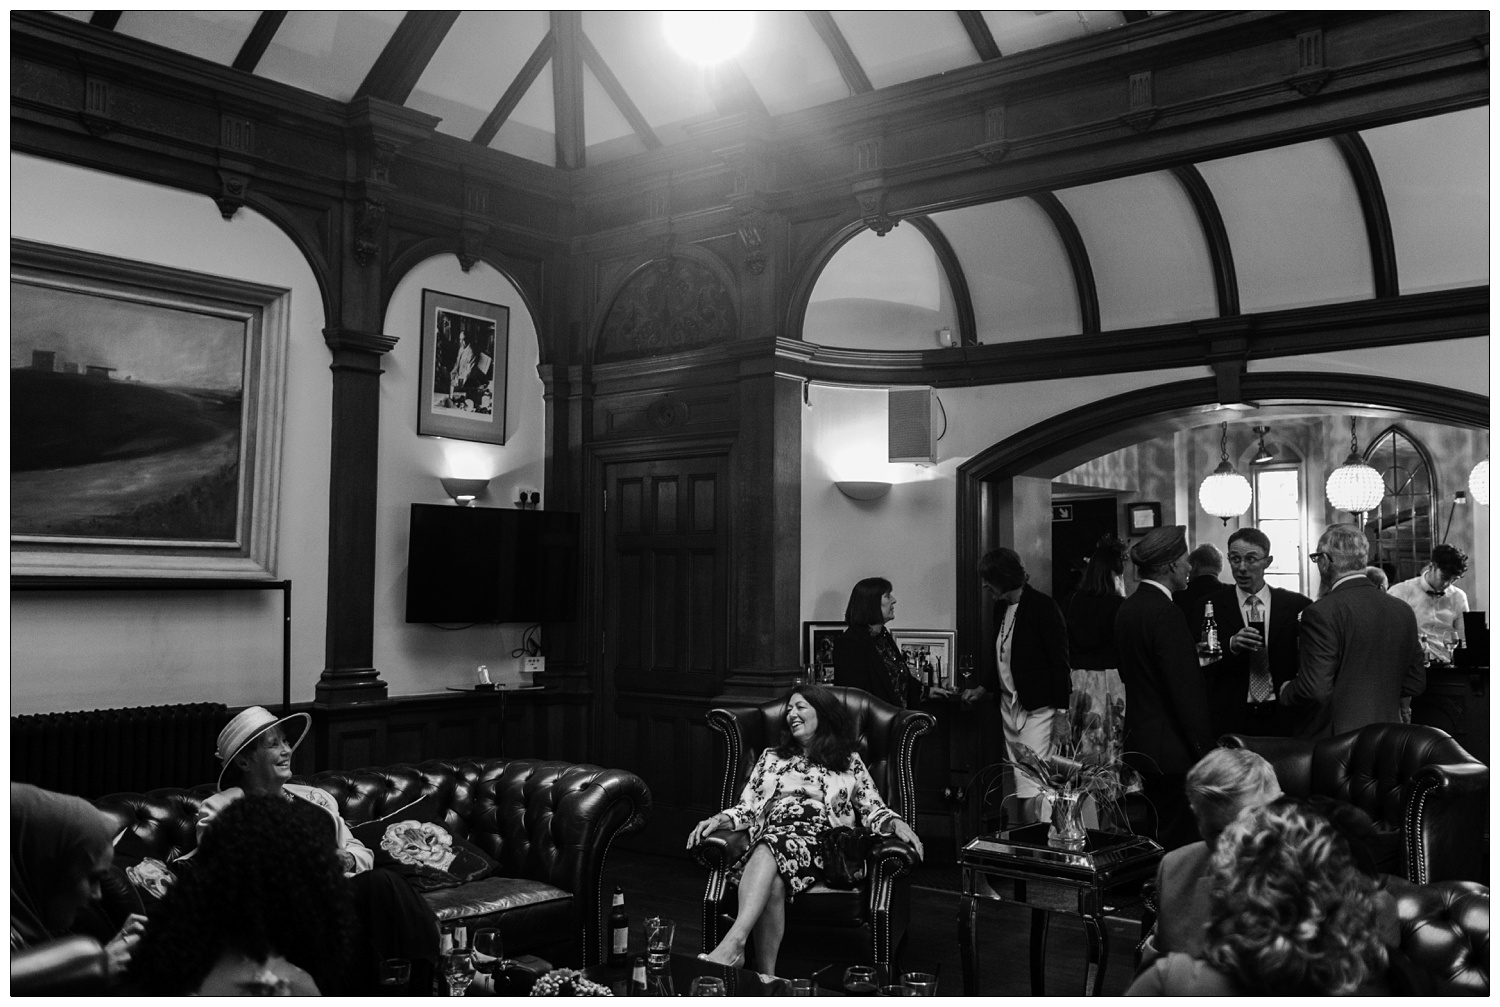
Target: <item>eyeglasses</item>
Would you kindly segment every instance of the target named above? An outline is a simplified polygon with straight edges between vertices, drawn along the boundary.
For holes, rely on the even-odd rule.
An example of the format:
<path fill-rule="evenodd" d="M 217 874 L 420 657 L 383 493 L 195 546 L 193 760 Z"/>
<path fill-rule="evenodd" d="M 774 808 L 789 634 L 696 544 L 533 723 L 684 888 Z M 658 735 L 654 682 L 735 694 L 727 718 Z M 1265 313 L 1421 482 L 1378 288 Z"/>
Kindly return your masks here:
<path fill-rule="evenodd" d="M 1315 562 L 1320 559 L 1331 559 L 1331 554 L 1321 551 L 1315 551 L 1309 554 L 1309 558 Z"/>

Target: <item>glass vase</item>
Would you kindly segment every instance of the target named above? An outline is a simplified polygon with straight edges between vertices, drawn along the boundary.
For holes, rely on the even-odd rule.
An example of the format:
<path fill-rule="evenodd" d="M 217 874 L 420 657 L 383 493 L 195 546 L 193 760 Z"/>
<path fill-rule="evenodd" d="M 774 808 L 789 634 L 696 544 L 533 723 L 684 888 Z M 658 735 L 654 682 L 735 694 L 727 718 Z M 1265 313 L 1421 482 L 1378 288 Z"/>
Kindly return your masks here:
<path fill-rule="evenodd" d="M 1087 838 L 1087 831 L 1082 815 L 1086 795 L 1079 793 L 1059 793 L 1051 796 L 1051 823 L 1048 835 L 1049 844 L 1074 849 L 1080 849 L 1085 845 Z"/>

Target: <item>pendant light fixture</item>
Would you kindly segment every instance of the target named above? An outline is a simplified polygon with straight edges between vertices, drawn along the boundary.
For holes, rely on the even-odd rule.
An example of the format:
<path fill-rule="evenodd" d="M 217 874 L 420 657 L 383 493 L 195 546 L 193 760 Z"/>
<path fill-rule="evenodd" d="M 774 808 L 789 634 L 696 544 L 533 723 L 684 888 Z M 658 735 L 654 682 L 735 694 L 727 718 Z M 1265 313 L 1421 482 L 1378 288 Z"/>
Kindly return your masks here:
<path fill-rule="evenodd" d="M 1250 465 L 1262 465 L 1267 464 L 1275 460 L 1276 454 L 1266 446 L 1265 437 L 1270 431 L 1269 426 L 1259 426 L 1251 428 L 1259 437 L 1259 449 L 1256 455 L 1251 461 Z"/>
<path fill-rule="evenodd" d="M 1351 452 L 1342 465 L 1329 474 L 1326 484 L 1326 499 L 1337 509 L 1356 515 L 1361 528 L 1364 523 L 1364 514 L 1376 508 L 1385 495 L 1385 484 L 1380 474 L 1359 456 L 1355 420 L 1351 416 Z"/>
<path fill-rule="evenodd" d="M 1470 473 L 1468 480 L 1469 491 L 1475 501 L 1481 505 L 1487 506 L 1489 502 L 1489 460 L 1485 459 L 1477 464 Z"/>
<path fill-rule="evenodd" d="M 1219 518 L 1227 526 L 1228 518 L 1241 516 L 1249 507 L 1252 499 L 1252 491 L 1249 482 L 1236 472 L 1228 457 L 1227 446 L 1227 422 L 1221 424 L 1221 462 L 1215 471 L 1202 482 L 1199 493 L 1200 506 L 1210 514 Z"/>

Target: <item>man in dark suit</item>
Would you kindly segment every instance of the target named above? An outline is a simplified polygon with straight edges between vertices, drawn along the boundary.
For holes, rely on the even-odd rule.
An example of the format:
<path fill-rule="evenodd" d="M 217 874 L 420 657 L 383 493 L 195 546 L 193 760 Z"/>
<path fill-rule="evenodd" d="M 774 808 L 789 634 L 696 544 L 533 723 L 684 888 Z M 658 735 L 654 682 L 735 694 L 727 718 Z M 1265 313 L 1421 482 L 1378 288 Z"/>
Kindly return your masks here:
<path fill-rule="evenodd" d="M 1199 835 L 1183 789 L 1187 771 L 1215 746 L 1203 677 L 1185 614 L 1172 601 L 1171 592 L 1186 585 L 1188 571 L 1185 525 L 1154 529 L 1132 548 L 1131 556 L 1142 582 L 1122 604 L 1115 620 L 1115 635 L 1126 694 L 1125 721 L 1127 760 L 1141 775 L 1144 794 L 1156 811 L 1158 823 L 1157 839 L 1168 851 L 1195 841 Z"/>
<path fill-rule="evenodd" d="M 1188 583 L 1185 588 L 1173 592 L 1173 600 L 1192 620 L 1195 609 L 1201 609 L 1200 602 L 1210 594 L 1224 587 L 1218 576 L 1223 570 L 1224 557 L 1218 548 L 1210 543 L 1203 543 L 1187 554 L 1190 567 Z M 1191 627 L 1196 631 L 1196 625 Z"/>
<path fill-rule="evenodd" d="M 1415 616 L 1409 605 L 1377 589 L 1364 575 L 1369 546 L 1363 531 L 1353 525 L 1335 524 L 1326 529 L 1313 555 L 1326 591 L 1302 612 L 1299 637 L 1300 667 L 1297 677 L 1280 688 L 1279 701 L 1300 716 L 1297 737 L 1318 738 L 1340 735 L 1372 723 L 1401 722 L 1400 698 L 1419 695 L 1426 685 L 1426 668 Z"/>
<path fill-rule="evenodd" d="M 979 686 L 962 693 L 965 703 L 989 693 L 998 698 L 1008 757 L 1015 759 L 1018 745 L 1024 744 L 1043 757 L 1056 752 L 1055 739 L 1066 736 L 1071 683 L 1067 633 L 1062 612 L 1052 598 L 1029 586 L 1024 566 L 1015 551 L 1001 547 L 983 555 L 978 567 L 984 591 L 995 598 L 991 646 L 986 650 Z M 1037 785 L 1016 774 L 1016 796 L 1022 800 L 1021 819 L 1034 821 L 1040 813 Z"/>
<path fill-rule="evenodd" d="M 1206 603 L 1212 604 L 1221 640 L 1226 641 L 1224 658 L 1205 668 L 1212 726 L 1215 737 L 1228 733 L 1289 737 L 1295 725 L 1289 709 L 1278 704 L 1276 697 L 1282 685 L 1295 678 L 1298 670 L 1298 618 L 1312 600 L 1302 594 L 1266 585 L 1265 573 L 1272 560 L 1269 537 L 1254 527 L 1235 530 L 1228 539 L 1228 562 L 1234 583 L 1200 599 L 1190 619 L 1190 626 L 1201 627 Z M 1265 626 L 1265 636 L 1249 626 L 1254 620 Z"/>

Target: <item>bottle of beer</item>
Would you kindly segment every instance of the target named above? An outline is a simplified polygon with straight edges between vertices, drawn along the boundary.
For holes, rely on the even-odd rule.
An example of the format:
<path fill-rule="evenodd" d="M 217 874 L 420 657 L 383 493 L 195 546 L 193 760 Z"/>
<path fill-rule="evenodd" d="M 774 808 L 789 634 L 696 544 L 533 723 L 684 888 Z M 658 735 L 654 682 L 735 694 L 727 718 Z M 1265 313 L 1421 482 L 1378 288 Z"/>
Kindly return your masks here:
<path fill-rule="evenodd" d="M 434 996 L 448 996 L 448 991 L 446 973 L 448 964 L 447 960 L 454 950 L 454 924 L 445 921 L 440 927 L 440 950 L 437 967 L 434 977 Z"/>
<path fill-rule="evenodd" d="M 629 996 L 645 996 L 647 989 L 647 980 L 646 961 L 644 955 L 636 955 L 632 961 L 632 971 L 629 989 Z"/>
<path fill-rule="evenodd" d="M 614 890 L 612 908 L 608 918 L 608 927 L 610 935 L 610 948 L 607 963 L 610 967 L 620 967 L 626 965 L 629 930 L 629 920 L 624 906 L 625 899 L 622 889 L 617 886 Z"/>
<path fill-rule="evenodd" d="M 1204 618 L 1198 648 L 1200 659 L 1204 661 L 1215 661 L 1221 659 L 1223 655 L 1216 618 L 1214 614 L 1212 602 L 1205 602 Z"/>

